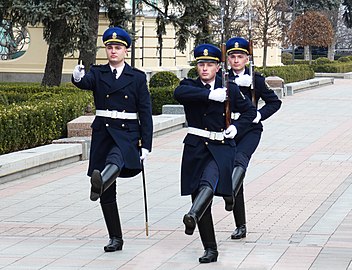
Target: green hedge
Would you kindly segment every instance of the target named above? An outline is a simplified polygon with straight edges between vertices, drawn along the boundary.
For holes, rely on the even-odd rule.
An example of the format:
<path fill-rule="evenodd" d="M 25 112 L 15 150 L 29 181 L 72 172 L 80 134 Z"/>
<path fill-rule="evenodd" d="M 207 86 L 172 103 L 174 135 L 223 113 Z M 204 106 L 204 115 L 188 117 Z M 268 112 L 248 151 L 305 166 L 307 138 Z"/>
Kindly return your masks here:
<path fill-rule="evenodd" d="M 277 76 L 283 79 L 285 83 L 289 83 L 299 81 L 305 80 L 309 79 L 314 78 L 314 71 L 311 66 L 301 64 L 303 65 L 294 65 L 280 66 L 261 68 L 256 68 L 256 72 L 257 71 L 261 73 L 265 76 Z"/>
<path fill-rule="evenodd" d="M 37 86 L 19 86 L 20 91 L 15 92 L 16 86 L 0 84 L 0 97 L 6 97 L 7 102 L 0 103 L 0 154 L 26 149 L 50 143 L 51 141 L 62 137 L 66 137 L 67 133 L 67 123 L 77 117 L 84 114 L 84 111 L 88 104 L 92 104 L 93 100 L 91 92 L 70 88 L 44 88 Z"/>
<path fill-rule="evenodd" d="M 173 98 L 173 94 L 175 87 L 160 87 L 156 88 L 151 88 L 149 89 L 150 91 L 152 103 L 152 111 L 153 115 L 158 115 L 162 113 L 162 106 L 168 104 L 178 104 L 178 102 Z"/>
<path fill-rule="evenodd" d="M 319 65 L 312 65 L 312 67 L 315 72 L 330 73 L 341 73 L 352 72 L 352 63 L 351 61 L 349 62 L 335 62 L 327 64 Z"/>

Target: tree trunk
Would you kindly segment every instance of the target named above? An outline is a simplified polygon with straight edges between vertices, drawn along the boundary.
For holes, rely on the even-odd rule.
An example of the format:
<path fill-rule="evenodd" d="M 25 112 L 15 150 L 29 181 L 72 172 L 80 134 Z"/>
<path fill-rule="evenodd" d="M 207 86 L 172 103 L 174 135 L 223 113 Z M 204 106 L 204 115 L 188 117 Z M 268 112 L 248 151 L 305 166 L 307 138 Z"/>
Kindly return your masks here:
<path fill-rule="evenodd" d="M 304 46 L 304 60 L 306 61 L 310 61 L 311 59 L 311 55 L 310 46 Z"/>
<path fill-rule="evenodd" d="M 334 47 L 335 49 L 336 43 L 336 39 L 334 38 L 332 43 L 329 47 L 328 45 L 328 56 L 327 54 L 328 59 L 332 60 L 332 61 L 334 60 L 335 52 Z"/>
<path fill-rule="evenodd" d="M 41 84 L 44 86 L 59 86 L 61 82 L 64 56 L 63 48 L 61 44 L 66 31 L 66 20 L 60 19 L 51 23 L 50 28 L 51 32 L 46 64 L 45 71 Z"/>
<path fill-rule="evenodd" d="M 263 60 L 262 64 L 265 69 L 266 66 L 267 58 L 267 54 L 268 42 L 265 38 L 264 40 L 263 45 Z"/>
<path fill-rule="evenodd" d="M 98 28 L 99 16 L 99 7 L 100 9 L 99 1 L 87 1 L 90 12 L 86 14 L 89 16 L 88 22 L 88 26 L 89 32 L 88 30 L 87 40 L 80 41 L 81 47 L 79 57 L 79 61 L 82 60 L 82 63 L 85 67 L 85 71 L 88 72 L 92 64 L 95 64 L 96 59 L 97 45 Z"/>

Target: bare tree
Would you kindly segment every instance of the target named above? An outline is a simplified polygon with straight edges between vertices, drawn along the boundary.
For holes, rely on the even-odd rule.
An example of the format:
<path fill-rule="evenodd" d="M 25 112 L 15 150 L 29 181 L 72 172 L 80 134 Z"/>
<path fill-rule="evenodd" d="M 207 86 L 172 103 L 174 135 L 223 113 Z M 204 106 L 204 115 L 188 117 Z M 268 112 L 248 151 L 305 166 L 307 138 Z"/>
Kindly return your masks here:
<path fill-rule="evenodd" d="M 336 49 L 339 50 L 346 50 L 344 49 L 351 50 L 352 53 L 352 29 L 347 27 L 346 25 L 343 17 L 342 14 L 344 12 L 343 7 L 341 7 L 339 12 L 340 12 L 339 18 L 337 23 L 336 42 Z"/>
<path fill-rule="evenodd" d="M 255 44 L 261 44 L 263 48 L 263 67 L 266 67 L 267 55 L 267 50 L 269 46 L 273 43 L 275 43 L 281 39 L 279 20 L 281 15 L 277 7 L 280 1 L 276 0 L 257 0 L 253 6 L 254 18 L 253 36 L 253 40 Z"/>
<path fill-rule="evenodd" d="M 223 36 L 224 42 L 225 42 L 232 37 L 237 36 L 241 36 L 246 38 L 248 34 L 248 18 L 246 10 L 246 1 L 238 0 L 220 0 L 215 3 L 219 7 L 219 11 L 217 13 L 212 19 L 212 30 L 213 40 L 220 45 L 222 36 L 221 25 L 221 8 L 223 9 L 224 13 L 223 23 L 224 27 Z"/>

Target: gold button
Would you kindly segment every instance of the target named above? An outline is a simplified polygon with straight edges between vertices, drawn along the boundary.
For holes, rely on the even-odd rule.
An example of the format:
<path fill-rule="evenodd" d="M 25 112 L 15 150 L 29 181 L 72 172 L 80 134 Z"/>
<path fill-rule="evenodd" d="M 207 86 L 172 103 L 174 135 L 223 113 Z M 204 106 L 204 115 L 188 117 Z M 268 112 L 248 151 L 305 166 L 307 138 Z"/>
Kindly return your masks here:
<path fill-rule="evenodd" d="M 109 127 L 109 124 L 107 122 L 106 127 Z"/>
<path fill-rule="evenodd" d="M 208 145 L 208 142 L 205 142 L 205 145 Z"/>
<path fill-rule="evenodd" d="M 222 129 L 221 127 L 220 131 L 224 131 L 223 127 Z"/>
<path fill-rule="evenodd" d="M 205 114 L 204 112 L 204 116 L 207 116 L 206 112 Z"/>
<path fill-rule="evenodd" d="M 106 98 L 109 98 L 109 95 L 107 93 Z"/>
<path fill-rule="evenodd" d="M 221 143 L 224 144 L 224 140 L 222 140 Z"/>
<path fill-rule="evenodd" d="M 223 116 L 225 116 L 225 113 L 223 113 Z"/>
<path fill-rule="evenodd" d="M 128 96 L 126 94 L 124 98 L 127 99 L 128 99 Z"/>
<path fill-rule="evenodd" d="M 125 124 L 120 125 L 123 127 L 125 127 Z"/>
<path fill-rule="evenodd" d="M 203 129 L 207 130 L 209 129 L 205 128 Z"/>

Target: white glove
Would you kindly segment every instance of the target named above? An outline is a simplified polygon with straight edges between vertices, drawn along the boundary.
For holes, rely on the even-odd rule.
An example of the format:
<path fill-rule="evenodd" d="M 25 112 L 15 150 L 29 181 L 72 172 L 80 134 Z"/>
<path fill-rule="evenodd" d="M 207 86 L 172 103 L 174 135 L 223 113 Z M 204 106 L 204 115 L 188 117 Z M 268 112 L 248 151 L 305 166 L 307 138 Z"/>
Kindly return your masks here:
<path fill-rule="evenodd" d="M 252 83 L 252 79 L 250 75 L 246 74 L 240 76 L 236 78 L 235 79 L 235 83 L 239 86 L 249 87 Z"/>
<path fill-rule="evenodd" d="M 224 137 L 227 138 L 232 139 L 236 136 L 237 132 L 237 128 L 233 125 L 230 125 L 224 132 Z"/>
<path fill-rule="evenodd" d="M 256 118 L 251 122 L 253 123 L 257 123 L 255 124 L 259 123 L 260 119 L 261 121 L 261 115 L 259 111 L 257 111 L 257 115 Z"/>
<path fill-rule="evenodd" d="M 218 88 L 210 91 L 208 98 L 211 100 L 217 101 L 220 102 L 224 102 L 226 99 L 226 92 L 227 88 L 223 87 L 225 88 Z"/>
<path fill-rule="evenodd" d="M 140 160 L 145 160 L 147 156 L 148 154 L 149 156 L 149 150 L 144 148 L 142 148 L 141 151 Z"/>
<path fill-rule="evenodd" d="M 73 71 L 73 77 L 75 82 L 77 82 L 81 81 L 81 78 L 84 77 L 85 73 L 84 65 L 80 64 L 81 65 L 76 65 Z"/>

